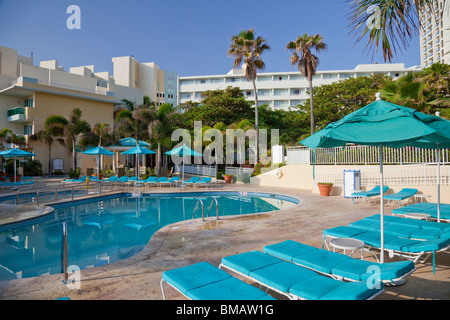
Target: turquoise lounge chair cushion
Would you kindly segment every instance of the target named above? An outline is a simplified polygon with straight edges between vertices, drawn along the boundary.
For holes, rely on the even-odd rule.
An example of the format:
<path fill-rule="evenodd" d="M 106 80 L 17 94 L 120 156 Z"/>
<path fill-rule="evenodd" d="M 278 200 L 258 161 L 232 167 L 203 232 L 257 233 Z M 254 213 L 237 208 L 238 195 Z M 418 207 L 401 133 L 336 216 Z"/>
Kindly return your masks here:
<path fill-rule="evenodd" d="M 337 227 L 336 227 L 324 230 L 323 233 L 324 235 L 334 237 L 354 237 L 360 234 L 365 233 L 365 231 L 357 228 L 353 228 L 345 226 L 339 226 Z"/>
<path fill-rule="evenodd" d="M 216 282 L 221 281 L 225 279 L 231 278 L 231 275 L 219 269 L 208 263 L 204 262 L 200 262 L 200 263 L 163 272 L 162 279 L 177 288 L 181 293 L 186 295 L 188 291 Z"/>
<path fill-rule="evenodd" d="M 334 275 L 349 279 L 356 281 L 366 281 L 369 277 L 373 275 L 369 268 L 374 266 L 379 268 L 380 273 L 379 275 L 381 281 L 391 281 L 400 278 L 415 268 L 413 261 L 404 261 L 384 263 L 382 264 L 365 260 L 353 259 L 349 259 L 349 260 L 332 268 L 331 273 Z"/>
<path fill-rule="evenodd" d="M 274 298 L 270 296 L 263 291 L 253 286 L 235 278 L 231 277 L 224 280 L 207 285 L 192 289 L 187 292 L 186 296 L 194 300 L 274 300 Z M 204 277 L 207 274 L 202 273 Z"/>
<path fill-rule="evenodd" d="M 249 276 L 251 272 L 280 262 L 280 259 L 269 255 L 264 254 L 258 251 L 251 251 L 227 257 L 222 257 L 222 264 L 231 268 L 247 276 Z"/>
<path fill-rule="evenodd" d="M 380 290 L 374 289 L 368 289 L 366 282 L 343 282 L 330 278 L 322 276 L 312 277 L 293 286 L 290 290 L 291 293 L 309 300 L 365 300 Z M 383 288 L 383 284 L 380 284 L 380 288 Z"/>
<path fill-rule="evenodd" d="M 283 261 L 278 259 L 279 262 L 264 268 L 256 270 L 253 272 L 251 272 L 251 277 L 267 285 L 277 289 L 283 292 L 290 292 L 290 288 L 295 285 L 312 277 L 321 277 L 315 272 L 289 262 Z M 260 254 L 265 255 L 264 252 Z"/>
<path fill-rule="evenodd" d="M 299 264 L 318 271 L 323 273 L 330 274 L 333 267 L 334 267 L 352 258 L 348 256 L 339 253 L 323 250 L 317 250 L 310 252 L 294 257 L 292 261 Z"/>
<path fill-rule="evenodd" d="M 405 188 L 398 192 L 393 194 L 391 194 L 384 196 L 384 199 L 391 200 L 403 200 L 410 197 L 414 196 L 418 191 L 419 190 L 415 189 Z"/>
<path fill-rule="evenodd" d="M 271 245 L 265 246 L 263 249 L 264 253 L 276 256 L 284 260 L 292 261 L 293 257 L 315 250 L 320 250 L 316 248 L 308 245 L 307 245 L 291 240 L 286 240 L 286 241 Z"/>

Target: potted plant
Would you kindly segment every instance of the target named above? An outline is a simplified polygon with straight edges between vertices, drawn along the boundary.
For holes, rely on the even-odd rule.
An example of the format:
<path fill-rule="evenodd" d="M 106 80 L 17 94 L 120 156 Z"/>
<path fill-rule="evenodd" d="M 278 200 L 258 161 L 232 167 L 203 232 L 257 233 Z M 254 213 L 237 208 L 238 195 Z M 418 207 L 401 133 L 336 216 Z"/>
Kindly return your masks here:
<path fill-rule="evenodd" d="M 329 182 L 319 182 L 318 185 L 319 191 L 321 196 L 330 196 L 333 183 Z"/>
<path fill-rule="evenodd" d="M 225 183 L 231 183 L 232 181 L 233 175 L 229 174 L 224 174 Z"/>

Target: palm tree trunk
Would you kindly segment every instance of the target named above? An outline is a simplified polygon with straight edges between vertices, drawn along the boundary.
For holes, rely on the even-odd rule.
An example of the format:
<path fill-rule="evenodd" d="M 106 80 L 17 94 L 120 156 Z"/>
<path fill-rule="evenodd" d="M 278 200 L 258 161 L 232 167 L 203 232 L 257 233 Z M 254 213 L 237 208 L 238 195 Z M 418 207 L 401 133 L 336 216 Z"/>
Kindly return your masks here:
<path fill-rule="evenodd" d="M 315 133 L 315 129 L 314 110 L 314 106 L 313 93 L 313 89 L 312 78 L 310 78 L 309 81 L 310 99 L 310 107 L 311 129 L 311 134 L 313 134 Z"/>
<path fill-rule="evenodd" d="M 48 174 L 50 177 L 52 167 L 51 154 L 51 150 L 52 146 L 50 143 L 48 146 Z"/>
<path fill-rule="evenodd" d="M 76 158 L 76 150 L 75 141 L 77 140 L 73 139 L 72 141 L 73 145 L 72 148 L 73 164 L 73 171 L 76 172 L 76 167 L 77 163 Z"/>
<path fill-rule="evenodd" d="M 255 101 L 255 125 L 256 137 L 255 142 L 256 146 L 255 153 L 255 164 L 259 163 L 259 124 L 258 105 L 258 96 L 256 88 L 255 79 L 252 79 L 253 89 L 254 87 Z"/>

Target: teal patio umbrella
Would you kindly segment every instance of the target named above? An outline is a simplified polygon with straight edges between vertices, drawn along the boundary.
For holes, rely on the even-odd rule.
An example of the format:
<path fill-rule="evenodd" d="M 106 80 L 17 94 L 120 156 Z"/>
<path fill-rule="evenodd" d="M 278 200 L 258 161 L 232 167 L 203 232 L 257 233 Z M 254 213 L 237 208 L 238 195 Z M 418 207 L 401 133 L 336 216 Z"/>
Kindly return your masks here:
<path fill-rule="evenodd" d="M 83 152 L 83 154 L 92 155 L 96 155 L 97 157 L 97 169 L 98 173 L 97 177 L 99 180 L 100 170 L 100 159 L 101 155 L 114 155 L 114 152 L 108 150 L 100 146 L 93 148 Z"/>
<path fill-rule="evenodd" d="M 450 148 L 450 122 L 442 118 L 421 113 L 413 109 L 397 105 L 381 100 L 379 93 L 376 101 L 350 114 L 338 121 L 331 123 L 322 130 L 299 142 L 312 149 L 344 146 L 348 143 L 363 145 L 378 146 L 380 163 L 380 190 L 383 190 L 383 146 L 398 148 L 409 146 L 430 147 L 437 148 L 439 147 Z M 384 263 L 384 206 L 380 205 L 381 225 L 381 262 Z M 381 205 L 384 201 L 383 194 L 380 191 Z"/>
<path fill-rule="evenodd" d="M 178 147 L 164 153 L 172 157 L 183 157 L 183 162 L 182 177 L 183 182 L 184 180 L 184 156 L 189 156 L 200 157 L 203 155 L 193 150 L 185 145 Z"/>
<path fill-rule="evenodd" d="M 124 152 L 122 152 L 122 154 L 129 155 L 135 154 L 136 156 L 136 165 L 137 171 L 136 175 L 139 179 L 139 155 L 144 154 L 144 155 L 149 154 L 155 154 L 155 152 L 139 145 L 137 145 L 137 146 L 131 149 Z"/>
<path fill-rule="evenodd" d="M 19 157 L 23 157 L 36 156 L 36 154 L 25 151 L 17 148 L 12 148 L 14 149 L 10 149 L 0 152 L 0 156 L 7 157 L 11 157 L 13 158 L 14 172 L 14 181 L 16 181 L 16 158 Z"/>

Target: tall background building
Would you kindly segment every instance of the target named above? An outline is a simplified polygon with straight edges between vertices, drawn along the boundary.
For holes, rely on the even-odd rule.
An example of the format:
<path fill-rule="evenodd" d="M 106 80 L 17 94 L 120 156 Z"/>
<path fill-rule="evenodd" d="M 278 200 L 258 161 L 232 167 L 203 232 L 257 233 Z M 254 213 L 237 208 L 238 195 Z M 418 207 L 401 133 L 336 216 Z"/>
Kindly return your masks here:
<path fill-rule="evenodd" d="M 303 77 L 299 71 L 292 71 L 292 72 L 258 73 L 256 84 L 258 92 L 258 100 L 260 105 L 267 104 L 272 108 L 278 108 L 286 110 L 299 104 L 303 104 L 309 97 L 308 91 L 309 87 L 308 81 Z M 247 81 L 243 71 L 240 69 L 233 69 L 229 73 L 220 75 L 196 76 L 180 77 L 178 90 L 179 96 L 179 104 L 185 103 L 189 101 L 200 102 L 202 98 L 202 93 L 208 90 L 226 89 L 229 86 L 240 87 L 244 94 L 248 100 L 254 100 L 254 90 L 251 82 Z M 358 65 L 354 70 L 340 70 L 318 71 L 313 78 L 313 83 L 315 87 L 331 83 L 350 78 L 365 76 L 369 76 L 373 74 L 383 74 L 391 77 L 395 79 L 408 73 L 420 71 L 420 67 L 416 66 L 406 68 L 402 62 L 397 64 L 364 64 Z"/>
<path fill-rule="evenodd" d="M 433 9 L 426 8 L 420 17 L 422 26 L 420 33 L 420 43 L 421 65 L 424 68 L 428 67 L 435 63 L 441 62 L 442 63 L 450 64 L 450 0 L 434 0 L 432 5 Z"/>

